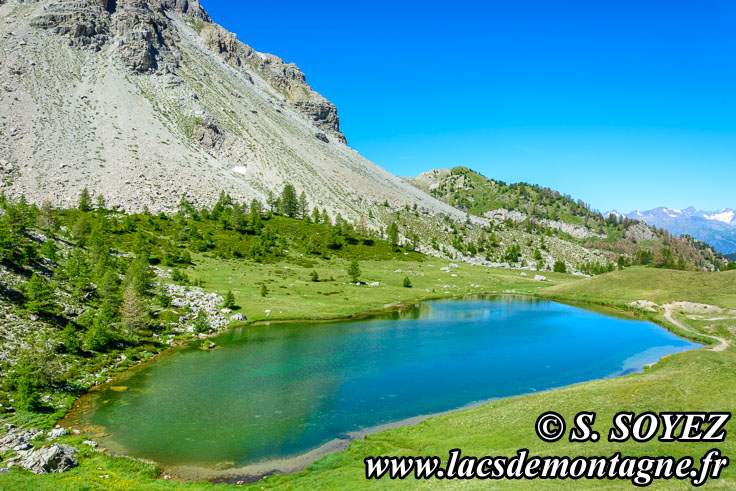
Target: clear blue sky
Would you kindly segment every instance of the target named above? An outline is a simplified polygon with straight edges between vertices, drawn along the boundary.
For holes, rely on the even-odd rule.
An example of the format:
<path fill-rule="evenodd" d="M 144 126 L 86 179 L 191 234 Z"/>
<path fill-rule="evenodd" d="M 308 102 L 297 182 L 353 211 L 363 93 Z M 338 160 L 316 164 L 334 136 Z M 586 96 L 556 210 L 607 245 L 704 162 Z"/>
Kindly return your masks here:
<path fill-rule="evenodd" d="M 220 0 L 200 0 L 213 19 L 259 51 L 271 52 L 300 66 L 312 87 L 337 105 L 343 130 L 352 148 L 397 175 L 412 176 L 428 169 L 464 165 L 488 176 L 510 182 L 525 181 L 553 187 L 603 211 L 615 208 L 624 211 L 662 206 L 713 209 L 736 206 L 736 1 L 545 1 L 433 2 L 429 1 L 315 2 L 235 2 Z"/>

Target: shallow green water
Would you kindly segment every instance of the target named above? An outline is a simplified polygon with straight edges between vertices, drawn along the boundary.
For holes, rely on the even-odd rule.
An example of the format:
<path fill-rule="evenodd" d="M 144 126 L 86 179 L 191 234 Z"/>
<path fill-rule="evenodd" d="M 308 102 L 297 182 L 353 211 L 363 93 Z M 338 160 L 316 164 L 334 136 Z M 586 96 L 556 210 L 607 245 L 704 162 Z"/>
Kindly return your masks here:
<path fill-rule="evenodd" d="M 81 416 L 85 423 L 105 428 L 107 444 L 130 455 L 150 459 L 165 465 L 237 466 L 304 453 L 344 434 L 404 419 L 458 408 L 479 401 L 548 389 L 634 371 L 666 355 L 698 347 L 650 323 L 612 317 L 548 301 L 495 297 L 488 299 L 430 302 L 404 312 L 364 320 L 323 323 L 297 322 L 250 327 L 226 333 L 214 341 L 222 348 L 207 352 L 192 346 L 130 373 L 116 384 L 130 388 L 122 393 L 109 387 L 96 395 L 89 412 Z"/>

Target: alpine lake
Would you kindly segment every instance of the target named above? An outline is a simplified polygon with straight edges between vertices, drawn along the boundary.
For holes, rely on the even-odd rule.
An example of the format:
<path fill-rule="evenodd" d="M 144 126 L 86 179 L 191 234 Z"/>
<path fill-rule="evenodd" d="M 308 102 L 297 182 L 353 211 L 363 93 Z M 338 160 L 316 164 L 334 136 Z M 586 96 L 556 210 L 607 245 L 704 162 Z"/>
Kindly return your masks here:
<path fill-rule="evenodd" d="M 392 425 L 409 424 L 428 416 L 475 405 L 498 398 L 552 389 L 590 380 L 619 376 L 638 371 L 668 355 L 701 347 L 651 323 L 528 297 L 493 296 L 421 303 L 406 310 L 354 320 L 325 322 L 277 322 L 230 330 L 213 339 L 218 349 L 202 350 L 202 340 L 168 352 L 151 362 L 126 372 L 111 383 L 82 397 L 63 423 L 93 433 L 100 444 L 114 453 L 155 461 L 169 474 L 184 479 L 228 480 L 237 476 L 255 477 L 272 472 L 295 472 L 325 453 L 346 448 L 350 440 Z"/>

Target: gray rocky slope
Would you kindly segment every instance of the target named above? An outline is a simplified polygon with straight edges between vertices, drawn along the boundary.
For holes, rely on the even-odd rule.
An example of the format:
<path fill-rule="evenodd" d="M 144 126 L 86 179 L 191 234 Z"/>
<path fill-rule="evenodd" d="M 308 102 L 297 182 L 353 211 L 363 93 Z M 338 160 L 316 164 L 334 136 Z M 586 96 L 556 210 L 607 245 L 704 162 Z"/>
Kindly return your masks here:
<path fill-rule="evenodd" d="M 197 204 L 213 204 L 222 189 L 237 200 L 264 199 L 269 191 L 278 192 L 287 181 L 306 193 L 310 204 L 355 220 L 386 200 L 394 208 L 416 205 L 428 215 L 447 215 L 462 219 L 462 214 L 360 156 L 345 143 L 335 106 L 309 87 L 301 70 L 273 55 L 257 52 L 211 21 L 196 0 L 67 0 L 45 1 L 0 0 L 0 188 L 10 196 L 24 195 L 37 204 L 48 200 L 60 205 L 73 205 L 83 187 L 105 196 L 109 205 L 136 212 L 147 206 L 153 211 L 174 209 L 182 196 Z"/>
<path fill-rule="evenodd" d="M 105 197 L 108 206 L 134 213 L 147 207 L 152 211 L 173 211 L 183 196 L 196 205 L 213 205 L 222 190 L 238 201 L 265 200 L 269 192 L 278 193 L 287 181 L 306 194 L 310 208 L 317 206 L 367 228 L 379 229 L 396 220 L 399 210 L 417 210 L 402 215 L 402 240 L 407 240 L 410 232 L 422 238 L 422 252 L 489 265 L 504 263 L 500 258 L 465 258 L 452 247 L 446 217 L 463 224 L 467 214 L 435 198 L 359 155 L 346 144 L 335 106 L 307 85 L 304 74 L 294 65 L 275 56 L 258 52 L 212 21 L 196 0 L 0 0 L 0 191 L 11 197 L 25 196 L 30 202 L 74 206 L 83 188 Z M 544 264 L 561 258 L 571 265 L 592 261 L 606 261 L 598 252 L 558 239 L 559 245 Z M 466 217 L 474 224 L 463 233 L 468 242 L 480 239 L 487 224 L 501 222 L 496 217 Z M 530 239 L 515 231 L 499 231 L 502 247 L 520 242 L 525 259 L 531 253 L 524 247 Z M 444 253 L 428 245 L 433 240 L 443 246 Z"/>

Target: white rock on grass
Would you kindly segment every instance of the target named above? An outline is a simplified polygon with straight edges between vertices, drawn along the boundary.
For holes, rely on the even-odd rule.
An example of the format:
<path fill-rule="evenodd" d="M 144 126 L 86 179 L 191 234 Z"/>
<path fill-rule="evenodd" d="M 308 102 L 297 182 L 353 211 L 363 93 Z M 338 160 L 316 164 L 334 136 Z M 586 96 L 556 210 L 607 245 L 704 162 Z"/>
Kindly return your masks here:
<path fill-rule="evenodd" d="M 72 446 L 55 444 L 48 447 L 44 447 L 28 453 L 22 458 L 18 464 L 19 466 L 36 474 L 61 473 L 76 467 L 78 463 L 74 457 L 78 450 Z"/>
<path fill-rule="evenodd" d="M 65 436 L 69 434 L 67 430 L 64 428 L 55 428 L 48 432 L 48 437 L 50 437 L 46 440 L 53 440 L 58 438 L 62 436 Z"/>

